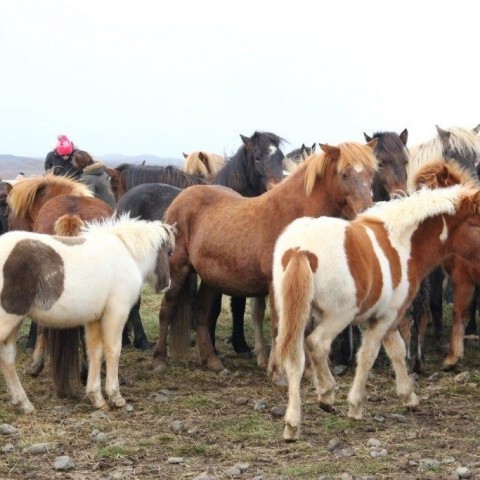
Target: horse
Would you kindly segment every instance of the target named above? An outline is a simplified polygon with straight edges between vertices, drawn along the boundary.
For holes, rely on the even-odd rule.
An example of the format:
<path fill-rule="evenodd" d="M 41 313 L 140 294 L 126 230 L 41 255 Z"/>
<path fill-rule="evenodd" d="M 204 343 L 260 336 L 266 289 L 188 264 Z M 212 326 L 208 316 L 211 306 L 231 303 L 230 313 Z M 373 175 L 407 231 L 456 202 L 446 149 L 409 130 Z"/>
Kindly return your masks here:
<path fill-rule="evenodd" d="M 282 141 L 280 137 L 272 133 L 266 132 L 256 132 L 250 137 L 240 135 L 242 143 L 235 155 L 227 159 L 224 166 L 208 179 L 209 184 L 227 187 L 246 197 L 251 197 L 260 195 L 283 179 L 282 163 L 284 156 L 279 147 Z M 157 185 L 151 188 L 138 188 L 130 194 L 126 193 L 126 199 L 120 198 L 116 209 L 119 213 L 129 211 L 134 215 L 140 214 L 144 219 L 162 219 L 164 211 L 178 191 L 163 185 Z M 243 325 L 245 306 L 245 298 L 231 298 L 234 331 L 232 343 L 236 353 L 247 353 L 251 351 L 245 339 Z M 134 343 L 142 348 L 148 348 L 149 343 L 141 325 L 138 302 L 132 312 L 131 319 L 135 334 Z M 221 296 L 217 301 L 212 316 L 211 324 L 215 323 L 221 308 Z M 214 338 L 214 327 L 211 334 Z"/>
<path fill-rule="evenodd" d="M 201 151 L 197 151 L 189 154 L 183 153 L 185 159 L 184 170 L 188 175 L 200 175 L 204 177 L 208 177 L 214 174 L 225 165 L 225 157 L 218 154 Z"/>
<path fill-rule="evenodd" d="M 115 220 L 89 223 L 81 237 L 58 237 L 31 232 L 15 231 L 9 232 L 0 237 L 0 263 L 2 270 L 0 281 L 0 365 L 13 404 L 26 414 L 35 410 L 21 384 L 15 368 L 15 354 L 17 334 L 24 318 L 28 316 L 44 326 L 68 328 L 85 325 L 89 365 L 86 392 L 95 408 L 102 408 L 107 405 L 101 391 L 100 375 L 102 355 L 106 357 L 106 391 L 110 405 L 121 409 L 126 403 L 119 390 L 118 365 L 121 349 L 121 333 L 131 307 L 137 299 L 143 282 L 148 280 L 157 291 L 162 291 L 170 285 L 168 258 L 175 246 L 174 228 L 161 222 L 148 222 L 125 217 Z"/>
<path fill-rule="evenodd" d="M 284 170 L 286 175 L 292 173 L 298 166 L 302 162 L 309 156 L 316 152 L 316 143 L 313 143 L 311 147 L 308 147 L 304 144 L 299 148 L 294 149 L 285 155 L 284 162 Z"/>
<path fill-rule="evenodd" d="M 410 159 L 408 171 L 408 184 L 410 190 L 414 189 L 413 180 L 418 169 L 425 163 L 441 158 L 445 161 L 455 161 L 475 178 L 476 174 L 476 167 L 480 161 L 480 139 L 478 135 L 480 128 L 480 124 L 472 129 L 457 127 L 443 129 L 436 125 L 437 136 L 429 141 L 410 149 Z M 442 268 L 437 268 L 430 274 L 430 307 L 436 340 L 440 342 L 443 332 L 442 316 L 443 302 L 443 286 L 444 274 Z"/>
<path fill-rule="evenodd" d="M 7 207 L 8 207 L 6 199 L 9 192 L 13 186 L 9 182 L 1 181 L 0 179 L 0 236 L 8 231 Z"/>
<path fill-rule="evenodd" d="M 364 324 L 361 347 L 358 352 L 356 373 L 348 397 L 350 418 L 361 419 L 363 414 L 362 403 L 367 379 L 382 343 L 392 362 L 396 377 L 397 392 L 406 407 L 415 408 L 420 404 L 405 364 L 405 345 L 396 325 L 417 292 L 421 279 L 452 252 L 480 267 L 480 189 L 461 186 L 447 188 L 434 190 L 424 189 L 407 197 L 377 204 L 351 221 L 329 217 L 297 219 L 286 228 L 275 244 L 273 260 L 273 287 L 278 315 L 277 357 L 288 378 L 288 405 L 285 416 L 284 440 L 291 441 L 298 439 L 301 420 L 300 384 L 305 362 L 305 345 L 315 372 L 314 381 L 320 407 L 329 412 L 334 406 L 335 381 L 328 365 L 328 354 L 332 340 L 351 322 Z"/>
<path fill-rule="evenodd" d="M 409 158 L 409 154 L 406 146 L 408 138 L 408 132 L 405 128 L 400 134 L 393 132 L 376 132 L 371 136 L 364 132 L 364 138 L 368 143 L 376 138 L 377 142 L 374 151 L 378 167 L 374 175 L 372 188 L 373 202 L 383 201 L 387 201 L 397 196 L 405 195 L 407 191 L 407 169 Z M 339 335 L 339 353 L 336 360 L 343 364 L 353 365 L 356 349 L 356 343 L 355 339 L 359 337 L 359 330 L 349 325 L 346 330 Z"/>
<path fill-rule="evenodd" d="M 75 236 L 79 234 L 79 229 L 74 222 L 68 224 L 68 218 L 75 217 L 84 222 L 110 218 L 113 214 L 112 208 L 99 198 L 68 195 L 57 195 L 46 201 L 39 210 L 32 225 L 31 231 L 50 235 L 55 234 L 65 236 Z M 51 351 L 55 351 L 55 357 L 60 358 L 64 356 L 67 358 L 78 351 L 78 345 L 79 329 L 66 329 L 58 330 L 48 329 L 47 335 Z M 73 397 L 73 392 L 71 385 L 71 380 L 76 377 L 77 370 L 68 370 L 69 365 L 58 360 L 55 362 L 51 362 L 52 376 L 56 393 L 61 397 Z M 37 327 L 37 335 L 31 361 L 26 371 L 33 376 L 38 376 L 43 370 L 47 343 L 44 329 L 41 325 Z M 59 227 L 59 219 L 63 219 L 62 227 Z M 60 368 L 59 373 L 54 370 Z"/>
<path fill-rule="evenodd" d="M 168 223 L 176 223 L 178 232 L 176 249 L 170 260 L 172 284 L 162 299 L 159 318 L 159 335 L 153 358 L 154 372 L 166 370 L 167 338 L 170 329 L 169 343 L 171 351 L 180 354 L 186 350 L 187 334 L 193 312 L 201 362 L 214 371 L 223 369 L 223 365 L 216 353 L 209 334 L 209 322 L 221 293 L 233 296 L 263 297 L 270 293 L 273 249 L 275 240 L 285 226 L 296 218 L 306 215 L 331 215 L 351 218 L 372 204 L 371 188 L 376 162 L 373 152 L 377 140 L 368 144 L 344 143 L 338 146 L 320 145 L 323 153 L 312 155 L 292 174 L 274 188 L 257 197 L 246 198 L 232 191 L 214 186 L 193 186 L 181 192 L 167 209 L 164 220 Z M 255 349 L 259 366 L 266 366 L 266 356 L 260 319 L 254 309 Z M 192 291 L 191 272 L 195 272 L 202 278 L 198 291 Z M 272 347 L 268 371 L 276 379 L 276 364 Z M 276 327 L 275 310 L 272 304 L 272 341 L 274 346 Z"/>
<path fill-rule="evenodd" d="M 466 320 L 473 314 L 473 320 L 475 320 L 475 308 L 472 313 L 471 302 L 474 296 L 475 286 L 480 284 L 480 269 L 466 262 L 460 256 L 452 255 L 443 262 L 443 267 L 453 281 L 453 306 L 452 329 L 448 352 L 443 361 L 443 370 L 449 370 L 455 367 L 464 354 L 464 337 Z M 479 187 L 478 181 L 471 177 L 471 172 L 458 166 L 456 163 L 439 161 L 428 163 L 418 170 L 413 183 L 416 188 L 443 188 L 455 185 L 463 185 L 473 188 Z M 424 335 L 419 335 L 417 342 L 421 349 L 424 339 Z M 419 331 L 424 332 L 427 325 L 419 325 Z"/>

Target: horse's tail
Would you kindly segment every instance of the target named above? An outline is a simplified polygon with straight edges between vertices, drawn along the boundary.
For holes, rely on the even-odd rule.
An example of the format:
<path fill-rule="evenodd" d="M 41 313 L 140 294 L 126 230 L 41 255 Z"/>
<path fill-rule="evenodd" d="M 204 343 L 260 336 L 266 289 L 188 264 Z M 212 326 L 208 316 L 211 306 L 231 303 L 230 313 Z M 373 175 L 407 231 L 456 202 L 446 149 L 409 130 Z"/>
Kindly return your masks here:
<path fill-rule="evenodd" d="M 170 354 L 178 358 L 186 358 L 190 345 L 190 337 L 189 333 L 190 329 L 194 327 L 193 320 L 192 306 L 197 290 L 197 276 L 195 272 L 190 272 L 187 277 L 183 285 L 177 295 L 177 303 L 170 326 L 168 341 Z"/>
<path fill-rule="evenodd" d="M 79 215 L 75 214 L 65 214 L 58 218 L 55 222 L 54 226 L 54 230 L 55 234 L 63 236 L 77 236 L 85 225 L 85 222 L 81 219 Z"/>
<path fill-rule="evenodd" d="M 54 386 L 56 392 L 59 397 L 74 397 L 75 393 L 72 385 L 78 381 L 79 377 L 79 337 L 81 333 L 81 327 L 67 329 L 57 329 L 45 328 L 44 333 L 46 337 L 46 344 L 50 357 L 51 373 Z M 58 235 L 67 236 L 75 236 L 79 234 L 81 229 L 85 224 L 83 220 L 77 215 L 66 214 L 58 218 L 54 225 L 54 233 Z"/>
<path fill-rule="evenodd" d="M 280 285 L 274 284 L 275 288 L 278 289 L 275 293 L 276 306 L 279 314 L 278 329 L 278 333 L 276 341 L 276 348 L 277 358 L 280 364 L 284 364 L 288 356 L 289 352 L 297 342 L 303 341 L 303 335 L 311 314 L 311 303 L 313 299 L 314 290 L 313 281 L 313 275 L 309 259 L 305 252 L 300 251 L 293 254 L 287 264 Z"/>

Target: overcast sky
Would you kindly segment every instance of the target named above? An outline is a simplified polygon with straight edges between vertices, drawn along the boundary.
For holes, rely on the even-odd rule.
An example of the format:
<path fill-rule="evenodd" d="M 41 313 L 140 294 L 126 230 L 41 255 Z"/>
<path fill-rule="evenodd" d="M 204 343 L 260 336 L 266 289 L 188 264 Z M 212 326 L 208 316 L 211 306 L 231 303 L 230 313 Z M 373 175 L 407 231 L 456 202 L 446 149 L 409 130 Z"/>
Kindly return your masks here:
<path fill-rule="evenodd" d="M 480 50 L 478 32 L 480 28 L 480 1 L 391 1 L 223 0 L 123 1 L 91 0 L 1 0 L 0 11 L 0 153 L 44 157 L 60 133 L 66 134 L 80 147 L 96 155 L 111 153 L 138 154 L 149 153 L 167 157 L 180 157 L 182 151 L 204 150 L 232 154 L 240 144 L 239 134 L 250 135 L 256 130 L 272 131 L 288 140 L 285 151 L 318 141 L 333 144 L 345 141 L 363 141 L 363 132 L 409 129 L 409 146 L 431 139 L 435 134 L 435 125 L 473 127 L 480 123 Z"/>

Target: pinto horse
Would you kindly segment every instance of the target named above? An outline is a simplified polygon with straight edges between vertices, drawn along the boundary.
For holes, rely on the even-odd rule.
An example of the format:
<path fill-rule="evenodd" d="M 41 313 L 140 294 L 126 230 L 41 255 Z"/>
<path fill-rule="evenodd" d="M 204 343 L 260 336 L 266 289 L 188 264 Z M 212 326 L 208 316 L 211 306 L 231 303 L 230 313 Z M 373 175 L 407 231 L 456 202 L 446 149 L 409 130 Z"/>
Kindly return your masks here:
<path fill-rule="evenodd" d="M 121 335 L 131 307 L 137 299 L 143 282 L 148 280 L 157 291 L 162 291 L 170 285 L 168 258 L 174 247 L 174 228 L 161 222 L 150 222 L 123 218 L 89 225 L 82 236 L 74 238 L 53 236 L 29 232 L 17 231 L 7 233 L 0 237 L 0 264 L 2 268 L 0 279 L 0 367 L 12 399 L 12 403 L 25 413 L 31 413 L 34 409 L 21 384 L 15 368 L 15 354 L 17 334 L 24 318 L 28 316 L 44 326 L 68 328 L 85 325 L 89 366 L 86 393 L 96 408 L 103 408 L 106 404 L 101 392 L 101 361 L 104 353 L 106 361 L 106 391 L 109 403 L 116 408 L 126 405 L 119 389 L 118 365 L 121 349 Z"/>
<path fill-rule="evenodd" d="M 232 191 L 214 186 L 195 186 L 182 191 L 171 204 L 164 217 L 167 223 L 176 222 L 178 230 L 177 247 L 170 260 L 172 284 L 162 299 L 159 320 L 159 335 L 154 356 L 154 368 L 157 373 L 166 369 L 167 339 L 170 325 L 169 349 L 178 354 L 186 350 L 187 334 L 193 312 L 201 361 L 211 369 L 221 370 L 223 365 L 216 353 L 209 334 L 209 320 L 220 295 L 263 297 L 270 293 L 273 249 L 274 243 L 283 228 L 296 218 L 306 215 L 333 215 L 351 218 L 372 204 L 371 186 L 376 163 L 372 150 L 376 143 L 375 139 L 369 144 L 345 143 L 338 146 L 320 145 L 324 153 L 312 155 L 290 176 L 274 188 L 256 198 L 245 198 Z M 266 356 L 260 320 L 254 317 L 256 352 L 259 365 L 266 366 Z M 192 282 L 188 279 L 193 271 L 202 278 L 198 292 L 192 292 Z M 272 348 L 268 372 L 276 374 L 276 364 Z M 276 329 L 275 310 L 272 304 L 272 340 L 274 345 Z"/>
<path fill-rule="evenodd" d="M 252 137 L 241 136 L 242 144 L 234 156 L 227 160 L 224 166 L 208 179 L 209 184 L 227 187 L 246 197 L 252 197 L 260 195 L 272 186 L 280 182 L 283 178 L 282 164 L 284 156 L 279 148 L 282 140 L 279 136 L 268 132 L 255 132 Z M 142 218 L 151 220 L 162 219 L 165 210 L 179 191 L 166 185 L 155 184 L 155 187 L 147 188 L 133 187 L 119 201 L 117 207 L 118 213 L 131 211 L 134 216 L 141 215 Z M 243 325 L 245 306 L 245 298 L 240 297 L 231 299 L 234 330 L 232 345 L 237 353 L 251 352 L 245 339 Z M 134 344 L 146 349 L 149 345 L 141 323 L 138 302 L 135 306 L 130 319 L 135 333 Z M 211 321 L 214 325 L 221 309 L 221 296 L 216 302 Z"/>
<path fill-rule="evenodd" d="M 280 236 L 275 244 L 273 272 L 273 285 L 279 320 L 277 344 L 277 356 L 288 377 L 288 406 L 285 417 L 284 439 L 290 441 L 298 439 L 301 417 L 300 385 L 305 361 L 305 345 L 315 372 L 314 381 L 320 407 L 331 411 L 334 401 L 335 381 L 328 365 L 328 355 L 332 341 L 350 322 L 361 323 L 365 326 L 357 359 L 356 373 L 349 395 L 349 418 L 362 419 L 362 403 L 367 379 L 382 343 L 392 362 L 396 376 L 397 392 L 407 407 L 415 408 L 419 402 L 407 371 L 405 360 L 405 345 L 396 326 L 418 290 L 421 279 L 450 254 L 454 253 L 480 267 L 480 189 L 461 186 L 454 186 L 446 189 L 422 190 L 408 197 L 378 204 L 351 221 L 325 217 L 319 218 L 301 218 L 291 223 Z"/>

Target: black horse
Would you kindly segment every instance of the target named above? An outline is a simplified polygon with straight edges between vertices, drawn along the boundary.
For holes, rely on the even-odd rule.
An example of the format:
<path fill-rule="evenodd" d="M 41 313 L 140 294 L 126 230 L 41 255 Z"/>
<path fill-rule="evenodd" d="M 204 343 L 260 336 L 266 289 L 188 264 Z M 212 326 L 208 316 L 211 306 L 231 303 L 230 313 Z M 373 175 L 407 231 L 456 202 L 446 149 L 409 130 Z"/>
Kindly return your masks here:
<path fill-rule="evenodd" d="M 247 197 L 258 196 L 283 179 L 283 162 L 284 156 L 280 148 L 282 139 L 273 133 L 263 132 L 256 132 L 250 137 L 241 135 L 242 143 L 236 154 L 227 160 L 224 166 L 207 181 L 211 185 L 217 185 L 230 188 Z M 181 190 L 172 186 L 159 184 L 133 186 L 122 196 L 117 205 L 117 214 L 128 212 L 133 216 L 139 216 L 149 220 L 162 219 L 167 207 Z M 234 348 L 237 353 L 244 353 L 252 351 L 245 340 L 243 326 L 245 306 L 245 298 L 231 298 L 231 304 L 234 330 L 232 342 Z M 134 345 L 140 348 L 149 348 L 149 344 L 140 320 L 139 309 L 140 299 L 132 310 L 129 317 L 135 334 Z M 216 322 L 221 310 L 221 295 L 219 295 L 210 320 L 210 332 L 214 341 Z M 124 341 L 128 341 L 125 332 Z"/>

